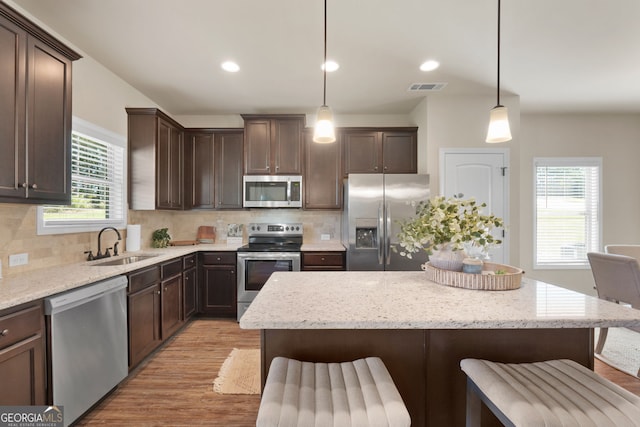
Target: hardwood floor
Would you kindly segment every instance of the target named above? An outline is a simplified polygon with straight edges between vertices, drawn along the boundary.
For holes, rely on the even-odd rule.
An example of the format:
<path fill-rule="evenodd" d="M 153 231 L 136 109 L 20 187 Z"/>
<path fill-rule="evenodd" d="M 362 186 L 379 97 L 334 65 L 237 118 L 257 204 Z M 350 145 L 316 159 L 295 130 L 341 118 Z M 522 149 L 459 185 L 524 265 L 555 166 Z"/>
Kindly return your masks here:
<path fill-rule="evenodd" d="M 260 400 L 260 395 L 221 395 L 214 392 L 212 384 L 224 360 L 233 348 L 260 348 L 259 330 L 241 330 L 235 320 L 197 319 L 189 324 L 137 370 L 110 395 L 75 425 L 80 426 L 195 426 L 200 425 L 234 427 L 254 426 Z M 640 380 L 612 368 L 596 359 L 595 372 L 640 396 Z"/>
<path fill-rule="evenodd" d="M 259 330 L 241 330 L 235 320 L 220 320 L 198 319 L 189 324 L 169 342 L 138 369 L 108 397 L 76 424 L 80 426 L 195 426 L 199 425 L 239 427 L 254 426 L 260 401 L 260 395 L 221 395 L 213 391 L 213 382 L 223 362 L 233 348 L 260 348 Z"/>

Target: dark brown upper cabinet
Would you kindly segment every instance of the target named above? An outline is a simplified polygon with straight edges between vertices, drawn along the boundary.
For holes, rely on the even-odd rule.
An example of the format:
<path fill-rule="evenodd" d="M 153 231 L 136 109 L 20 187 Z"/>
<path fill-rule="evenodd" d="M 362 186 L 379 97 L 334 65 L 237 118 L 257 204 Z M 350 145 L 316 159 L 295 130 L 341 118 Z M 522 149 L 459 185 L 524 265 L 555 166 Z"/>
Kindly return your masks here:
<path fill-rule="evenodd" d="M 245 173 L 251 175 L 302 175 L 303 151 L 302 137 L 305 124 L 305 115 L 242 115 L 245 123 L 244 142 L 244 160 Z"/>
<path fill-rule="evenodd" d="M 180 210 L 184 207 L 183 191 L 184 187 L 183 174 L 183 128 L 175 121 L 157 108 L 125 108 L 128 114 L 129 204 L 130 209 L 137 210 L 150 210 L 157 209 Z"/>
<path fill-rule="evenodd" d="M 0 116 L 4 122 L 0 129 L 0 200 L 6 202 L 70 204 L 71 199 L 71 170 L 72 62 L 82 57 L 4 3 L 0 1 Z"/>
<path fill-rule="evenodd" d="M 364 129 L 351 128 L 341 130 L 344 147 L 345 175 L 352 173 L 417 173 L 417 128 Z"/>
<path fill-rule="evenodd" d="M 243 129 L 187 129 L 185 135 L 185 180 L 186 208 L 201 209 L 242 209 L 243 144 Z"/>
<path fill-rule="evenodd" d="M 343 176 L 342 169 L 342 142 L 339 135 L 335 143 L 322 144 L 313 142 L 312 138 L 313 130 L 309 129 L 304 132 L 305 152 L 304 177 L 303 181 L 304 187 L 304 209 L 342 209 Z"/>

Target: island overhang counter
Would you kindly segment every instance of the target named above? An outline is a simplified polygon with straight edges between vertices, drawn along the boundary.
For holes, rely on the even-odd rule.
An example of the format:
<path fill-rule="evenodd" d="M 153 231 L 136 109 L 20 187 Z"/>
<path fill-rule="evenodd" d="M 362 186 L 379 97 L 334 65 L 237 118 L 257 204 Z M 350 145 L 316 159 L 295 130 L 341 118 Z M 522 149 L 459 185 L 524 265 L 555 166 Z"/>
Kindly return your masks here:
<path fill-rule="evenodd" d="M 502 362 L 525 362 L 567 358 L 593 369 L 593 327 L 640 326 L 640 311 L 625 307 L 553 285 L 525 278 L 520 289 L 505 291 L 480 291 L 450 287 L 427 281 L 424 272 L 285 272 L 272 275 L 239 322 L 242 329 L 261 329 L 261 364 L 263 385 L 271 361 L 276 355 L 309 361 L 336 362 L 377 355 L 384 361 L 410 412 L 413 426 L 465 426 L 466 377 L 459 367 L 460 360 L 467 357 L 482 358 Z M 488 411 L 483 416 L 488 425 L 499 425 Z"/>

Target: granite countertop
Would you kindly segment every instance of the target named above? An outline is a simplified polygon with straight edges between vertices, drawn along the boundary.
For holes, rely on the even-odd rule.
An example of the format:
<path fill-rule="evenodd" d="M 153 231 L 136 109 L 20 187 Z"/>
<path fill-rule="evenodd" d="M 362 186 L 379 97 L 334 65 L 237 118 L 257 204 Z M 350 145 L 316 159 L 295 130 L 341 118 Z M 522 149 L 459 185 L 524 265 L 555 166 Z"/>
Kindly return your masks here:
<path fill-rule="evenodd" d="M 92 261 L 41 269 L 25 273 L 15 277 L 7 277 L 0 279 L 0 310 L 11 307 L 73 289 L 118 275 L 125 274 L 132 271 L 192 253 L 207 251 L 236 251 L 238 246 L 223 244 L 200 244 L 185 246 L 172 246 L 165 249 L 151 249 L 134 252 L 127 252 L 118 256 L 119 257 L 134 255 L 156 255 L 150 258 L 132 264 L 113 266 L 97 266 L 93 265 L 105 260 Z M 345 251 L 344 247 L 338 240 L 304 243 L 301 251 Z"/>
<path fill-rule="evenodd" d="M 451 287 L 428 281 L 424 272 L 289 272 L 273 274 L 241 319 L 240 326 L 245 329 L 505 329 L 550 328 L 581 328 L 631 326 L 640 326 L 640 311 L 546 283 L 525 278 L 520 289 L 505 291 L 479 291 Z"/>

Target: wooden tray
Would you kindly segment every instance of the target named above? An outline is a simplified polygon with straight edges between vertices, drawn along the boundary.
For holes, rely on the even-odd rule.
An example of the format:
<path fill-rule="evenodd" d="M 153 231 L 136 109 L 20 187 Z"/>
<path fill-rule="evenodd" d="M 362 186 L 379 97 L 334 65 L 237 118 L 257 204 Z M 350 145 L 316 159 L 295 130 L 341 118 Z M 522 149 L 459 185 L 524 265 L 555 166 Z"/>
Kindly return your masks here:
<path fill-rule="evenodd" d="M 524 271 L 516 267 L 496 263 L 484 262 L 482 274 L 472 274 L 440 269 L 433 266 L 428 262 L 425 265 L 425 270 L 428 280 L 441 284 L 454 287 L 477 290 L 494 290 L 494 291 L 518 289 L 521 285 L 521 281 Z M 500 270 L 505 274 L 494 274 Z"/>

